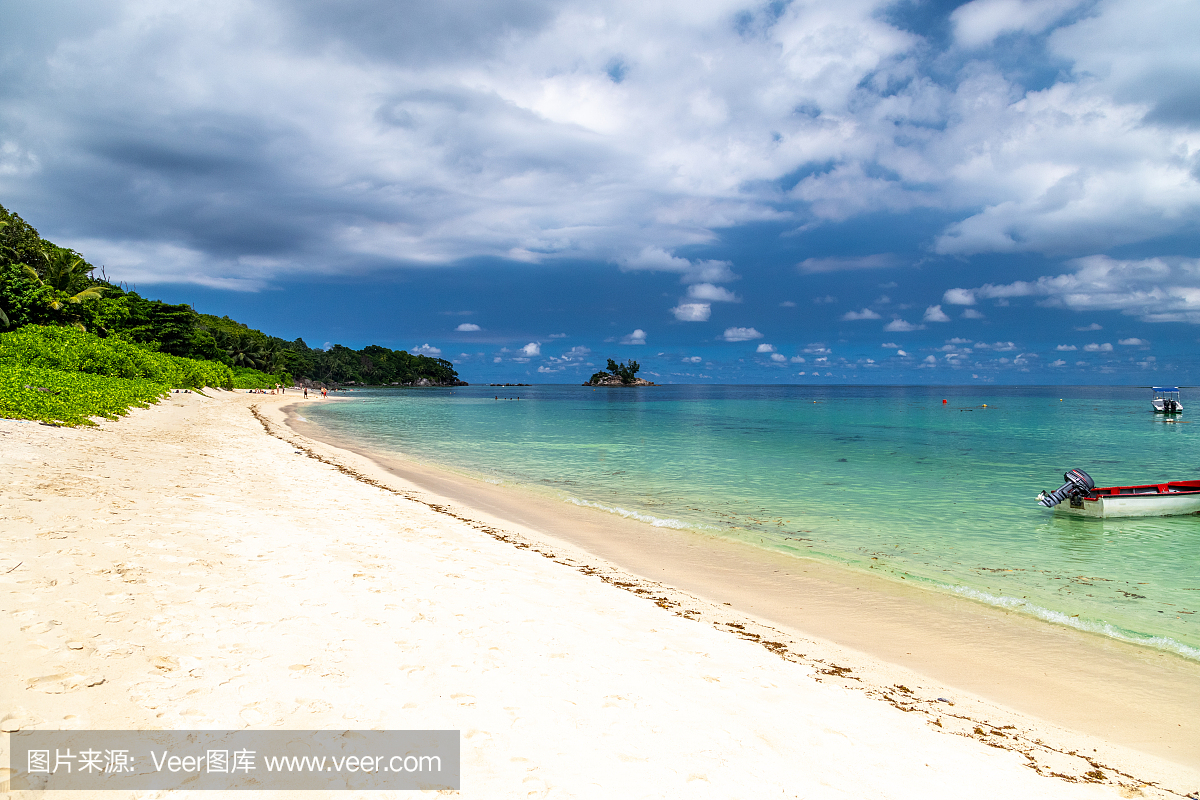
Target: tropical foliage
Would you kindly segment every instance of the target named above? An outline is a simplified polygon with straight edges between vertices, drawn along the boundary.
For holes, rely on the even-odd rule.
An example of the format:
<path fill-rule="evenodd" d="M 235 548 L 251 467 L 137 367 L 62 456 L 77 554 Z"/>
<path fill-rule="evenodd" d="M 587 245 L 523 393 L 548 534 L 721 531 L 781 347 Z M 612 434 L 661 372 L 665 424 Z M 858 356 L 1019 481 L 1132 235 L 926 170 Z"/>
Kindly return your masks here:
<path fill-rule="evenodd" d="M 639 363 L 631 359 L 624 363 L 619 363 L 610 357 L 607 361 L 607 372 L 603 371 L 595 373 L 589 378 L 589 383 L 596 384 L 604 383 L 615 377 L 619 379 L 622 384 L 628 385 L 633 383 L 636 379 L 636 374 L 640 369 Z"/>
<path fill-rule="evenodd" d="M 192 307 L 146 299 L 128 288 L 105 279 L 81 254 L 48 241 L 18 215 L 0 206 L 0 331 L 7 331 L 0 346 L 0 370 L 10 370 L 17 366 L 148 381 L 170 387 L 270 388 L 277 383 L 291 385 L 295 379 L 325 383 L 416 384 L 455 384 L 459 380 L 451 362 L 375 346 L 355 350 L 339 345 L 326 349 L 310 349 L 303 340 L 286 341 L 227 318 L 198 313 Z"/>
<path fill-rule="evenodd" d="M 125 378 L 142 378 L 174 388 L 200 388 L 206 386 L 234 388 L 234 374 L 229 367 L 218 362 L 194 360 L 154 351 L 115 337 L 104 339 L 73 327 L 57 327 L 31 325 L 0 335 L 0 365 L 10 364 Z"/>
<path fill-rule="evenodd" d="M 170 392 L 170 387 L 166 384 L 144 379 L 129 379 L 41 368 L 0 362 L 0 417 L 33 420 L 56 425 L 93 425 L 92 417 L 116 418 L 127 413 L 131 407 L 144 407 Z"/>

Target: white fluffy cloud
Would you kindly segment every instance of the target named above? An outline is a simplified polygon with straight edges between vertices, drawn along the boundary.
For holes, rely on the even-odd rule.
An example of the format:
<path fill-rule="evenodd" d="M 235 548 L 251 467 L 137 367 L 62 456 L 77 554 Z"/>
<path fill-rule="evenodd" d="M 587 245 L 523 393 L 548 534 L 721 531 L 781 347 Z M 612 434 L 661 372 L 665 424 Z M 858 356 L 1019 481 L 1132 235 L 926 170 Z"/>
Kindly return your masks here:
<path fill-rule="evenodd" d="M 459 332 L 477 332 L 482 330 L 481 326 L 473 323 L 461 323 L 454 329 Z"/>
<path fill-rule="evenodd" d="M 943 296 L 943 302 L 948 304 L 963 305 L 973 305 L 977 302 L 974 294 L 969 290 L 958 288 L 946 290 Z"/>
<path fill-rule="evenodd" d="M 530 342 L 521 348 L 520 351 L 523 356 L 527 358 L 541 355 L 540 342 Z"/>
<path fill-rule="evenodd" d="M 634 331 L 621 338 L 620 343 L 627 345 L 645 345 L 647 336 L 646 332 L 641 329 L 635 329 Z"/>
<path fill-rule="evenodd" d="M 767 353 L 773 353 L 777 351 L 774 345 L 766 343 L 760 343 L 756 349 L 756 353 L 762 354 Z"/>
<path fill-rule="evenodd" d="M 940 305 L 935 305 L 927 307 L 923 317 L 924 322 L 950 322 L 950 317 L 943 312 Z"/>
<path fill-rule="evenodd" d="M 647 246 L 635 255 L 619 259 L 620 268 L 631 271 L 660 271 L 680 273 L 682 283 L 722 283 L 737 280 L 739 276 L 733 272 L 731 262 L 720 260 L 691 260 L 676 256 L 657 246 Z"/>
<path fill-rule="evenodd" d="M 693 322 L 703 322 L 708 320 L 711 315 L 711 305 L 708 303 L 681 303 L 670 310 L 678 321 Z"/>
<path fill-rule="evenodd" d="M 990 44 L 998 36 L 1015 32 L 1040 33 L 1060 18 L 1080 5 L 1084 0 L 974 0 L 956 8 L 950 17 L 957 43 L 967 47 L 977 47 Z"/>
<path fill-rule="evenodd" d="M 689 299 L 714 302 L 741 302 L 741 298 L 734 293 L 722 287 L 709 283 L 701 283 L 688 286 L 687 295 Z"/>
<path fill-rule="evenodd" d="M 720 338 L 728 342 L 739 342 L 762 338 L 763 334 L 751 327 L 727 327 Z"/>
<path fill-rule="evenodd" d="M 410 352 L 414 354 L 435 357 L 440 356 L 442 352 L 439 348 L 432 346 L 428 343 L 411 348 Z"/>
<path fill-rule="evenodd" d="M 1128 346 L 1144 346 L 1150 343 L 1146 340 L 1135 337 L 1129 337 L 1131 338 L 1121 339 L 1118 342 L 1119 345 Z"/>
<path fill-rule="evenodd" d="M 1080 311 L 1117 310 L 1149 322 L 1186 322 L 1200 324 L 1200 259 L 1176 257 L 1135 260 L 1119 260 L 1097 255 L 1072 260 L 1073 272 L 999 285 L 987 284 L 978 288 L 949 290 L 943 298 L 948 303 L 951 292 L 960 300 L 968 298 L 998 298 L 1033 297 L 1045 305 Z M 1076 330 L 1099 330 L 1100 326 L 1094 323 Z"/>
<path fill-rule="evenodd" d="M 840 317 L 845 321 L 870 320 L 881 319 L 880 315 L 868 308 L 864 308 L 859 312 L 851 311 L 847 312 Z"/>
<path fill-rule="evenodd" d="M 1113 347 L 1111 343 L 1091 343 L 1084 346 L 1082 350 L 1090 352 L 1109 352 L 1113 350 Z"/>
<path fill-rule="evenodd" d="M 896 318 L 883 327 L 885 332 L 908 332 L 920 329 L 922 326 L 910 323 L 900 318 Z"/>

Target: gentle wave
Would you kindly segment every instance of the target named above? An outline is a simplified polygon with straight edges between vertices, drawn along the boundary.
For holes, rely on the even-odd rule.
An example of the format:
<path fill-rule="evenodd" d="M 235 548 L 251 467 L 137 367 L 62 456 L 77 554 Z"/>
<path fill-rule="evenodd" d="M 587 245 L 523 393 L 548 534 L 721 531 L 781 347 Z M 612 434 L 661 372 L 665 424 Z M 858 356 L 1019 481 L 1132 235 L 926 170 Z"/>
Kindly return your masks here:
<path fill-rule="evenodd" d="M 664 519 L 618 507 L 605 505 L 572 497 L 566 497 L 566 501 L 579 506 L 594 508 L 623 517 L 645 522 L 655 527 L 662 527 L 678 529 L 687 529 L 695 527 L 676 519 Z"/>
<path fill-rule="evenodd" d="M 960 585 L 940 585 L 957 594 L 994 606 L 1022 612 L 1046 621 L 1067 626 L 1131 643 L 1148 646 L 1174 653 L 1190 659 L 1200 661 L 1200 649 L 1192 647 L 1169 637 L 1143 635 L 1124 630 L 1109 623 L 1083 619 L 1036 605 L 1024 599 L 997 595 Z"/>

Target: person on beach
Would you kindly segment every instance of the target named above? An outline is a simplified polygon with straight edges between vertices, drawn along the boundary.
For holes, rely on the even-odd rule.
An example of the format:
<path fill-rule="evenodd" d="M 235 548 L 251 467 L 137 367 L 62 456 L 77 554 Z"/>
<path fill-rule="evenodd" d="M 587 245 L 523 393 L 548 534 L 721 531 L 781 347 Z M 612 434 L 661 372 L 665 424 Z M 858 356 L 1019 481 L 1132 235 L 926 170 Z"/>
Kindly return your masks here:
<path fill-rule="evenodd" d="M 304 399 L 308 399 L 308 390 L 306 386 L 303 390 Z"/>

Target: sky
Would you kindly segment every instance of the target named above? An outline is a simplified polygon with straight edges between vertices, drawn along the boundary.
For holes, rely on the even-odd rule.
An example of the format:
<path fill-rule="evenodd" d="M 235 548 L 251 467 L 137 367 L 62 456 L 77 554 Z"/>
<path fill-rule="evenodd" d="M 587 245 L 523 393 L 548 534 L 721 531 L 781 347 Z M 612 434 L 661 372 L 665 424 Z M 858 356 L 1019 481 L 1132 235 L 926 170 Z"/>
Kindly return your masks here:
<path fill-rule="evenodd" d="M 662 383 L 1123 384 L 1200 383 L 1200 9 L 1190 0 L 641 1 L 625 0 L 209 0 L 4 3 L 0 28 L 0 203 L 145 296 L 193 306 L 314 347 L 378 344 L 447 358 L 469 382 L 581 383 L 610 358 L 638 360 L 642 376 Z"/>

